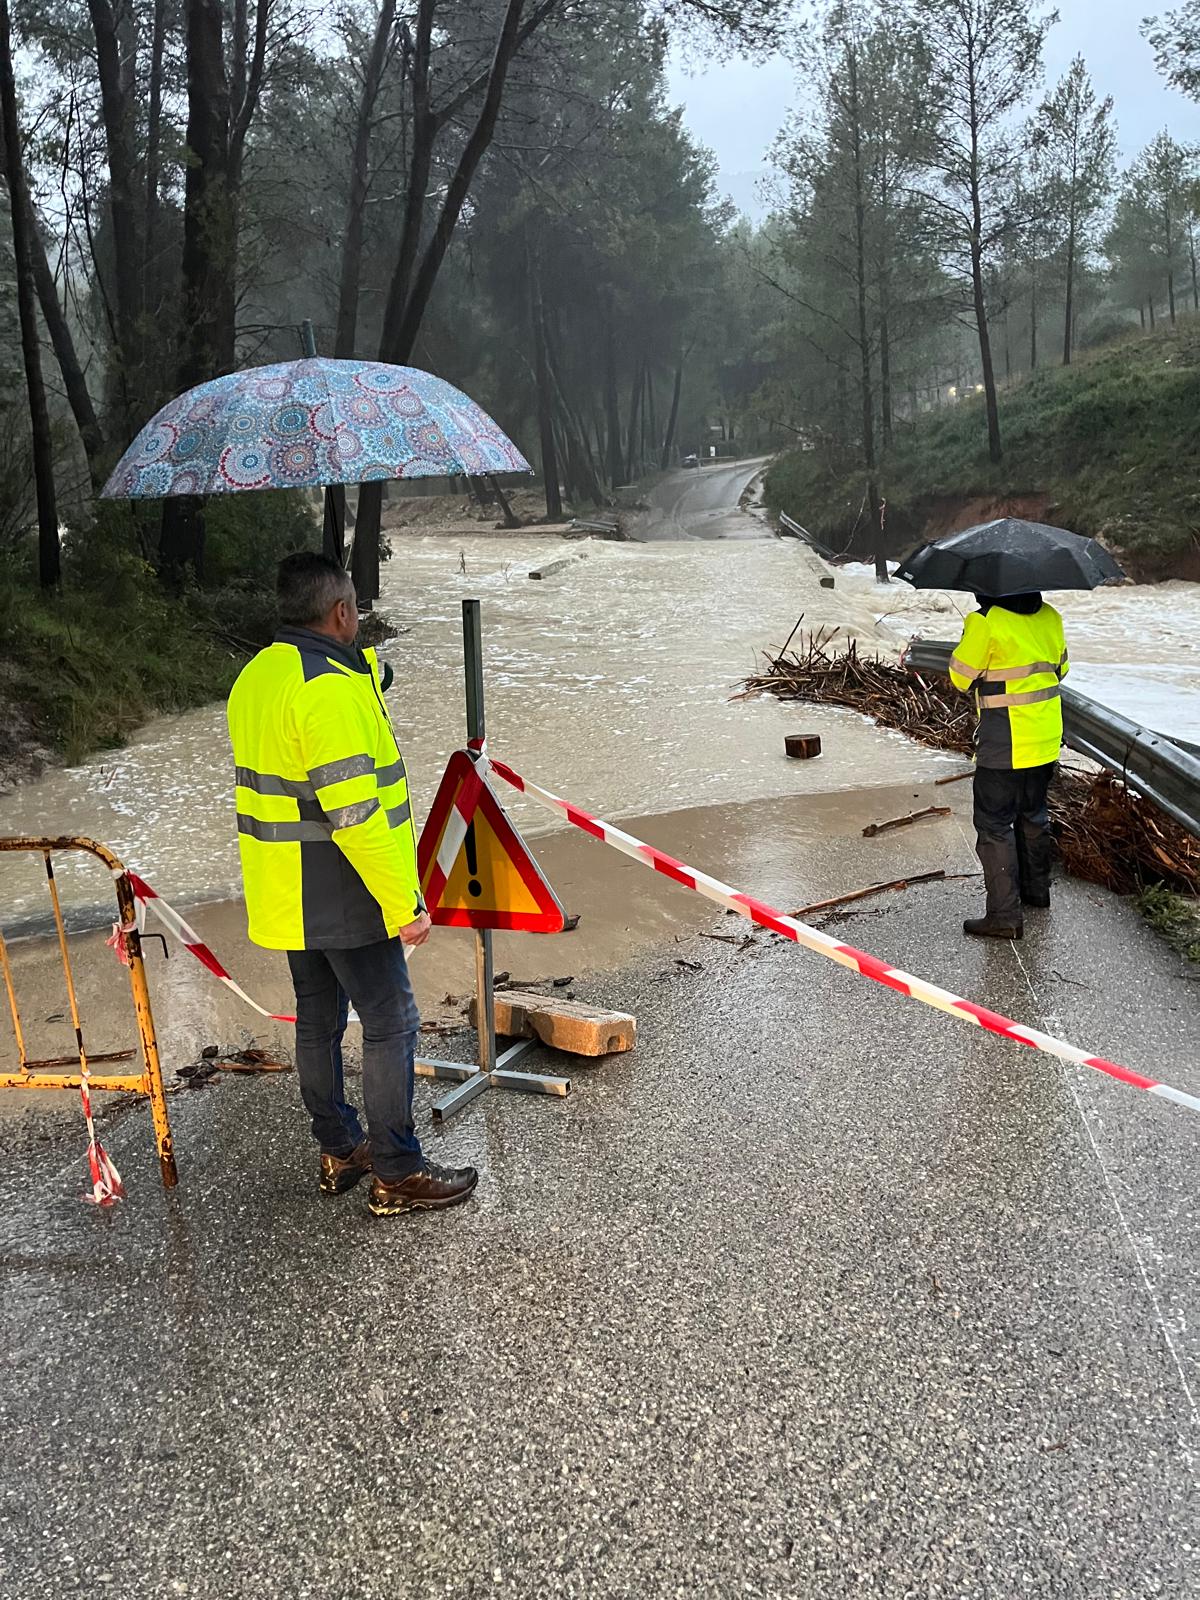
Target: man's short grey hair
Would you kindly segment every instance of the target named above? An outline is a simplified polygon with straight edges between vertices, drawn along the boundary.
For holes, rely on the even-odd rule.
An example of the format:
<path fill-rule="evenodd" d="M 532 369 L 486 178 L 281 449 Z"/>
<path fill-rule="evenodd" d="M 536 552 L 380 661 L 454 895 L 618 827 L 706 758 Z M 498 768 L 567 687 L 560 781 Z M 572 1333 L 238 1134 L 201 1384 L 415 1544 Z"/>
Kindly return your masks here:
<path fill-rule="evenodd" d="M 317 552 L 300 552 L 287 556 L 279 565 L 277 577 L 278 612 L 281 623 L 292 626 L 311 626 L 322 621 L 338 601 L 350 599 L 353 595 L 353 583 L 345 569 L 333 559 Z"/>

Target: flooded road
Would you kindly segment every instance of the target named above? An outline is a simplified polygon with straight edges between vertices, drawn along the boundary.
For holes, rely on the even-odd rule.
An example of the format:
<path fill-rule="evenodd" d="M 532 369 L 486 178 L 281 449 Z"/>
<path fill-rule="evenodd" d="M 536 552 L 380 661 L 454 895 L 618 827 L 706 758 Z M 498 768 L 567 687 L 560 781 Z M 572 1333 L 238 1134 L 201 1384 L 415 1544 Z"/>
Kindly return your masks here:
<path fill-rule="evenodd" d="M 802 611 L 808 622 L 844 620 L 841 599 L 820 587 L 802 552 L 781 540 L 571 544 L 536 536 L 466 540 L 417 535 L 396 541 L 396 554 L 384 567 L 382 609 L 405 632 L 385 649 L 397 675 L 388 699 L 422 816 L 448 757 L 464 738 L 461 600 L 477 595 L 483 603 L 489 741 L 494 752 L 528 775 L 603 816 L 641 815 L 779 796 L 802 796 L 897 783 L 945 771 L 949 760 L 836 709 L 788 707 L 769 699 L 730 703 L 764 646 L 782 646 Z M 167 897 L 193 902 L 237 893 L 238 874 L 229 753 L 222 706 L 154 721 L 126 748 L 47 775 L 0 800 L 0 833 L 87 834 L 109 844 Z M 11 860 L 1 864 L 9 922 L 45 905 L 45 888 L 33 870 Z M 109 893 L 99 870 L 63 863 L 63 894 L 74 904 L 109 905 Z M 821 732 L 826 753 L 816 762 L 788 762 L 782 751 L 785 731 Z M 519 824 L 533 835 L 558 826 L 544 813 L 509 795 Z M 569 568 L 533 582 L 528 571 L 568 555 Z"/>

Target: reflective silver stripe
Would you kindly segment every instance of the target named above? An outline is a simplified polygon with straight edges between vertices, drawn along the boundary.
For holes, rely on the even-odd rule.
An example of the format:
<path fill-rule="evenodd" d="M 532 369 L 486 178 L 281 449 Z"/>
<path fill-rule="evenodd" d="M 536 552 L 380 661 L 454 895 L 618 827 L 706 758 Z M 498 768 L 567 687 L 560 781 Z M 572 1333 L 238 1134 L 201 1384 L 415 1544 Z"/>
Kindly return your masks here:
<path fill-rule="evenodd" d="M 1043 673 L 1055 673 L 1057 669 L 1054 664 L 1043 662 L 1037 662 L 1021 666 L 988 669 L 980 674 L 981 680 L 991 682 L 1015 680 Z"/>
<path fill-rule="evenodd" d="M 261 795 L 315 800 L 315 792 L 311 783 L 304 780 L 290 780 L 277 775 L 260 773 L 250 768 L 238 766 L 235 772 L 236 785 Z"/>
<path fill-rule="evenodd" d="M 238 813 L 237 821 L 238 832 L 264 842 L 280 843 L 331 842 L 331 829 L 323 823 L 305 821 L 269 822 Z"/>
<path fill-rule="evenodd" d="M 316 790 L 354 778 L 373 774 L 375 767 L 373 758 L 365 753 L 330 762 L 309 770 L 308 776 Z"/>
<path fill-rule="evenodd" d="M 326 815 L 330 827 L 334 829 L 342 829 L 356 826 L 368 820 L 380 808 L 378 799 L 374 798 L 341 807 L 326 808 Z"/>
<path fill-rule="evenodd" d="M 999 708 L 1021 706 L 1060 698 L 1060 686 L 1056 684 L 1047 688 L 1028 692 L 981 697 L 981 707 L 988 710 Z"/>
<path fill-rule="evenodd" d="M 949 670 L 972 682 L 980 675 L 981 669 L 973 667 L 969 665 L 956 656 L 952 656 L 949 663 Z"/>
<path fill-rule="evenodd" d="M 390 828 L 400 827 L 410 821 L 411 813 L 411 804 L 407 801 L 399 806 L 387 809 L 386 818 Z"/>
<path fill-rule="evenodd" d="M 402 757 L 387 766 L 375 768 L 375 774 L 378 787 L 382 789 L 390 786 L 406 778 L 406 768 Z"/>

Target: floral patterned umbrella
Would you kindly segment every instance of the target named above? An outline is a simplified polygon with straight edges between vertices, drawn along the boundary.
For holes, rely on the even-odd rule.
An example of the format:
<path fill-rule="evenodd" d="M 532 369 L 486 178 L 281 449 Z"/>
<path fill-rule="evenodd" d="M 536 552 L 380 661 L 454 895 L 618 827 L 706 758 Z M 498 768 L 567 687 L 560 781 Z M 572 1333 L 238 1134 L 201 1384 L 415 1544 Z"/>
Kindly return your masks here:
<path fill-rule="evenodd" d="M 170 402 L 141 430 L 106 483 L 102 497 L 123 499 L 212 494 L 278 488 L 309 488 L 386 479 L 533 471 L 515 446 L 482 409 L 447 382 L 417 369 L 353 360 L 311 358 L 249 369 L 204 383 Z"/>

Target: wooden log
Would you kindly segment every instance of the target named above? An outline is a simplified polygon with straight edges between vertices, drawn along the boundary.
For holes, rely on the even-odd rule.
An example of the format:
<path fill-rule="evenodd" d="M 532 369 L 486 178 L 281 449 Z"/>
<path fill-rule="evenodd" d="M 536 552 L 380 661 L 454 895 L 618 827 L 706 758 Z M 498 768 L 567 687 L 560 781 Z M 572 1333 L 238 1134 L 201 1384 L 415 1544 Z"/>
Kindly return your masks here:
<path fill-rule="evenodd" d="M 636 1043 L 636 1020 L 634 1015 L 598 1009 L 554 995 L 548 996 L 534 992 L 514 990 L 495 994 L 495 1023 L 497 1034 L 507 1037 L 535 1037 L 549 1047 L 582 1056 L 595 1057 L 632 1050 Z M 476 1001 L 471 1001 L 471 1022 L 476 1025 Z"/>
<path fill-rule="evenodd" d="M 811 734 L 785 735 L 785 750 L 788 757 L 796 759 L 811 759 L 821 754 L 821 739 L 819 735 Z"/>

